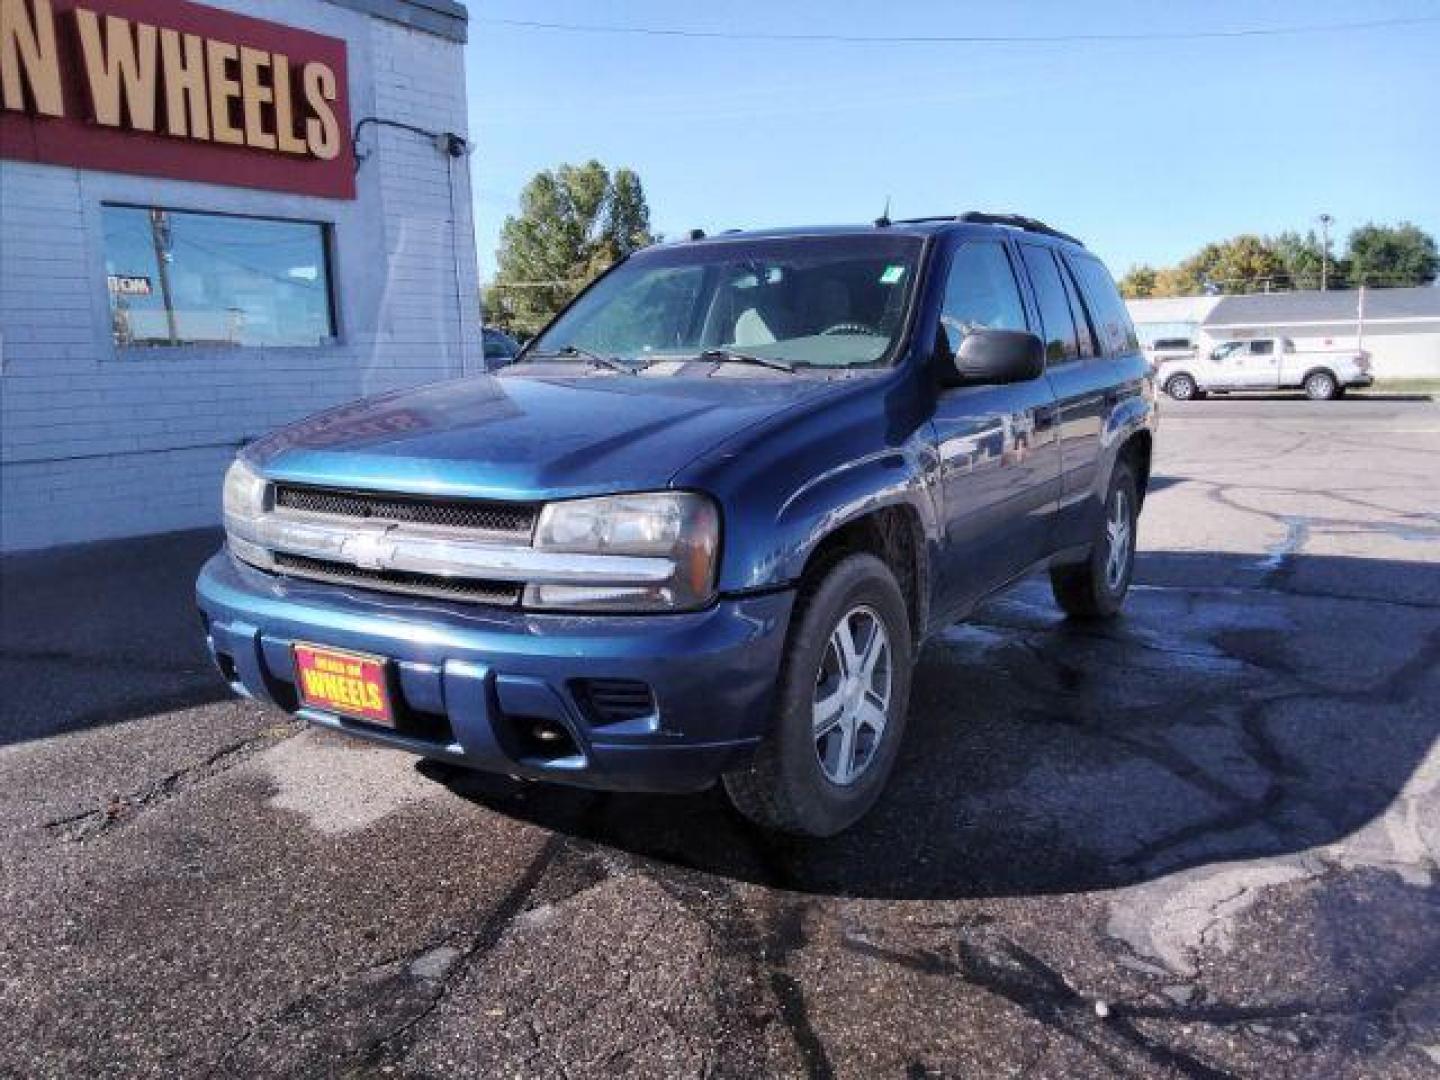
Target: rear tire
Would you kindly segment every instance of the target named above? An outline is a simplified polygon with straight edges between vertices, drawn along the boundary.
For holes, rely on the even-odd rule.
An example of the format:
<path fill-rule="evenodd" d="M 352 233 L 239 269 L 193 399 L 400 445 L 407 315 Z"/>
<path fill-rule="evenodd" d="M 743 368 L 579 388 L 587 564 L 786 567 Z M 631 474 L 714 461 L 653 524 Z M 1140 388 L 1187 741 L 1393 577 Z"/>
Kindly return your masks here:
<path fill-rule="evenodd" d="M 912 666 L 912 645 L 907 605 L 891 570 L 874 555 L 859 553 L 841 558 L 801 600 L 794 616 L 782 668 L 774 726 L 748 767 L 722 777 L 729 798 L 741 814 L 764 828 L 811 837 L 830 837 L 850 826 L 873 807 L 888 780 L 904 733 Z"/>
<path fill-rule="evenodd" d="M 1122 607 L 1133 575 L 1136 529 L 1139 508 L 1136 483 L 1132 469 L 1127 461 L 1119 461 L 1115 466 L 1100 522 L 1097 527 L 1089 558 L 1083 563 L 1053 567 L 1050 572 L 1052 591 L 1059 606 L 1071 617 L 1082 619 L 1102 619 L 1116 616 Z"/>
<path fill-rule="evenodd" d="M 1331 400 L 1337 397 L 1338 383 L 1334 376 L 1326 371 L 1317 371 L 1307 375 L 1304 384 L 1305 395 L 1312 400 Z"/>

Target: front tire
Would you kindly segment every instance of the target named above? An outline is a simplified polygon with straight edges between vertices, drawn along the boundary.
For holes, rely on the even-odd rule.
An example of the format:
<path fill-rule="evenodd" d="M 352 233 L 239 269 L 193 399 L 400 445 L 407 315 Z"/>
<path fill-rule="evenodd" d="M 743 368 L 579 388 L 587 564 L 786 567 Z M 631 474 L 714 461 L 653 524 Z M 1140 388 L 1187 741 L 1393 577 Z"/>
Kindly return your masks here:
<path fill-rule="evenodd" d="M 1089 558 L 1083 563 L 1053 567 L 1050 572 L 1053 593 L 1058 604 L 1071 617 L 1083 619 L 1101 619 L 1115 617 L 1123 605 L 1133 574 L 1139 505 L 1135 476 L 1128 462 L 1121 461 L 1116 464 L 1104 507 L 1104 513 L 1093 540 Z"/>
<path fill-rule="evenodd" d="M 1165 385 L 1165 391 L 1173 399 L 1179 401 L 1187 401 L 1195 399 L 1199 392 L 1197 383 L 1192 376 L 1183 373 L 1172 376 Z"/>
<path fill-rule="evenodd" d="M 907 606 L 893 573 L 882 561 L 870 554 L 852 554 L 837 562 L 799 602 L 783 662 L 774 727 L 747 768 L 723 776 L 724 787 L 739 813 L 765 828 L 811 837 L 830 837 L 850 826 L 873 807 L 889 778 L 903 735 L 908 706 L 913 650 Z"/>

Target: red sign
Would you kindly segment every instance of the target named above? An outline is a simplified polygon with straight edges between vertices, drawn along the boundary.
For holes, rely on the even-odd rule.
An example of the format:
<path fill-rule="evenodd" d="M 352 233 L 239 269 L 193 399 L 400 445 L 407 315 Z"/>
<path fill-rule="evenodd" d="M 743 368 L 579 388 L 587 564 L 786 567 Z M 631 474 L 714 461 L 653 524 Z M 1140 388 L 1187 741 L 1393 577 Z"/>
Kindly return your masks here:
<path fill-rule="evenodd" d="M 0 157 L 83 168 L 243 186 L 346 199 L 354 197 L 346 45 L 342 40 L 179 0 L 0 0 Z"/>
<path fill-rule="evenodd" d="M 385 681 L 384 662 L 377 658 L 298 643 L 293 648 L 301 702 L 331 712 L 387 725 L 393 724 Z"/>

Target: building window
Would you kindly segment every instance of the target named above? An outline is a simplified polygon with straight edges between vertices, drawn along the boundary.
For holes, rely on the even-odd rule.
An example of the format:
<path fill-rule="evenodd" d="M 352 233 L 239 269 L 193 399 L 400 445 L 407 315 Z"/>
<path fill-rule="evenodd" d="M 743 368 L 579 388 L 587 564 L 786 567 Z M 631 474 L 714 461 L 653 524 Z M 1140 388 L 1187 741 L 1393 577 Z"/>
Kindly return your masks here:
<path fill-rule="evenodd" d="M 106 204 L 102 209 L 105 262 L 115 344 L 133 349 L 185 345 L 271 347 L 315 346 L 335 340 L 326 226 L 315 223 Z"/>

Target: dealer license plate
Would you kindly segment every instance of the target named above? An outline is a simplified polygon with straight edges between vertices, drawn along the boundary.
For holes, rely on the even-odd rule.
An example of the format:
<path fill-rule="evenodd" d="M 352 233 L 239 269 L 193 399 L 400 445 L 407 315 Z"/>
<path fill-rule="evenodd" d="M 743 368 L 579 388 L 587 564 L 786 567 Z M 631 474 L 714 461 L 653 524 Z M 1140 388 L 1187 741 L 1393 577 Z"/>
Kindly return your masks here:
<path fill-rule="evenodd" d="M 394 724 L 386 679 L 385 661 L 380 658 L 296 642 L 293 648 L 298 688 L 302 703 L 330 712 L 387 726 Z"/>

